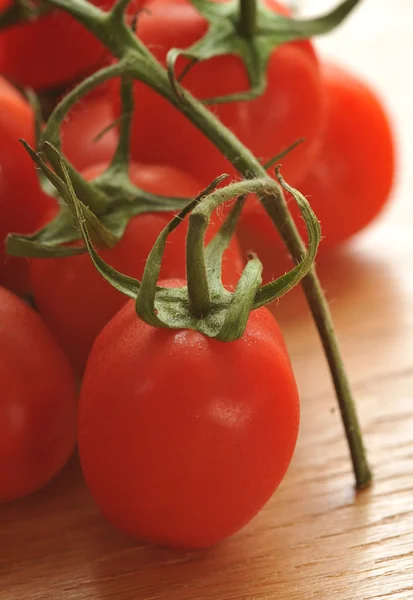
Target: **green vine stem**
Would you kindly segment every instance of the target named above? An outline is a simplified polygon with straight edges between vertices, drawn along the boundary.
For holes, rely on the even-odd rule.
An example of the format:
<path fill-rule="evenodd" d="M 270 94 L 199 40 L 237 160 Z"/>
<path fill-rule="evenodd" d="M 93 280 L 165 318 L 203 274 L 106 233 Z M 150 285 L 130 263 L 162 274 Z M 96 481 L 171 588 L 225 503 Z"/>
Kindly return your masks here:
<path fill-rule="evenodd" d="M 132 75 L 131 63 L 136 57 L 127 56 L 119 62 L 103 68 L 91 75 L 66 94 L 57 105 L 51 114 L 42 132 L 41 142 L 47 141 L 54 147 L 60 150 L 61 144 L 60 130 L 63 121 L 74 105 L 95 88 L 112 79 L 120 77 L 122 81 L 121 92 L 123 111 L 122 117 L 119 121 L 120 132 L 118 145 L 109 167 L 98 177 L 92 182 L 86 181 L 76 170 L 64 156 L 64 161 L 73 185 L 80 199 L 99 216 L 107 213 L 108 205 L 113 204 L 114 198 L 122 197 L 126 198 L 140 206 L 141 212 L 148 210 L 156 211 L 169 210 L 178 210 L 188 202 L 188 198 L 168 197 L 160 196 L 146 191 L 139 188 L 130 181 L 128 172 L 129 162 L 130 124 L 133 112 Z M 60 166 L 55 154 L 47 154 L 48 149 L 44 147 L 48 160 L 59 173 Z"/>
<path fill-rule="evenodd" d="M 130 154 L 131 122 L 132 120 L 134 106 L 133 93 L 133 81 L 128 77 L 124 75 L 121 82 L 121 89 L 122 113 L 119 125 L 119 142 L 109 168 L 109 171 L 116 172 L 120 171 L 126 174 L 128 173 Z"/>
<path fill-rule="evenodd" d="M 60 149 L 61 144 L 60 131 L 61 124 L 68 113 L 82 98 L 97 87 L 113 78 L 121 76 L 125 73 L 125 63 L 119 62 L 101 69 L 83 81 L 77 86 L 70 90 L 61 100 L 54 109 L 46 123 L 43 131 L 42 138 L 47 140 L 57 148 Z"/>
<path fill-rule="evenodd" d="M 248 149 L 200 102 L 179 84 L 175 82 L 176 93 L 171 85 L 166 71 L 132 33 L 123 18 L 123 12 L 128 4 L 128 0 L 119 0 L 109 13 L 100 10 L 85 0 L 48 0 L 52 6 L 66 10 L 83 23 L 107 46 L 114 56 L 122 60 L 124 73 L 144 82 L 164 97 L 186 116 L 198 129 L 204 133 L 231 162 L 243 176 L 249 179 L 256 177 L 270 179 L 264 168 Z M 369 485 L 371 476 L 355 406 L 336 337 L 331 315 L 319 281 L 314 268 L 312 268 L 302 282 L 306 297 L 317 327 L 329 365 L 338 400 L 353 466 L 357 488 L 363 488 Z M 264 194 L 261 198 L 263 205 L 279 231 L 293 259 L 298 263 L 305 254 L 306 249 L 290 213 L 280 186 L 276 193 L 276 203 Z"/>
<path fill-rule="evenodd" d="M 42 146 L 42 142 L 46 140 L 55 147 L 60 149 L 61 145 L 60 128 L 64 119 L 76 103 L 86 94 L 112 78 L 123 75 L 123 67 L 122 63 L 118 63 L 100 70 L 66 94 L 53 111 L 48 120 L 41 136 L 39 146 L 44 150 L 48 160 L 55 170 L 61 174 L 61 170 L 60 161 L 56 161 L 56 155 L 52 152 L 48 152 L 47 146 Z M 65 165 L 77 194 L 88 207 L 98 216 L 105 213 L 109 202 L 109 197 L 94 184 L 85 180 L 77 170 L 70 164 L 68 160 L 65 160 Z"/>
<path fill-rule="evenodd" d="M 240 0 L 240 9 L 239 30 L 242 35 L 247 38 L 252 38 L 256 31 L 257 17 L 257 13 L 256 0 Z"/>

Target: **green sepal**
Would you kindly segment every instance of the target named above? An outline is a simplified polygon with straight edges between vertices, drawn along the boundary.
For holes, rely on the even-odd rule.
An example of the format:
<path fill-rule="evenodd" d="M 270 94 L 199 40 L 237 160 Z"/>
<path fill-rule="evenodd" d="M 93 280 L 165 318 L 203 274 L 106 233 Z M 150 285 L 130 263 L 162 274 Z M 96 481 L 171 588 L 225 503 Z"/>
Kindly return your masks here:
<path fill-rule="evenodd" d="M 205 263 L 209 281 L 209 287 L 212 295 L 215 291 L 222 292 L 224 288 L 222 280 L 222 265 L 223 255 L 229 244 L 235 232 L 237 223 L 245 202 L 246 196 L 242 195 L 237 200 L 229 215 L 213 238 L 210 241 L 205 250 Z"/>
<path fill-rule="evenodd" d="M 234 293 L 230 304 L 225 314 L 225 320 L 216 338 L 222 341 L 232 341 L 241 337 L 246 327 L 248 319 L 254 303 L 254 298 L 262 283 L 262 272 L 263 268 L 262 264 L 257 257 L 251 257 L 246 266 L 241 276 Z"/>
<path fill-rule="evenodd" d="M 59 205 L 59 213 L 51 222 L 32 234 L 9 233 L 6 240 L 6 251 L 10 256 L 45 258 L 74 256 L 86 252 L 85 245 L 67 245 L 83 240 L 73 213 L 74 207 L 68 194 L 67 187 L 62 178 L 49 168 L 43 159 L 41 154 L 34 151 L 26 142 L 22 140 L 23 145 L 41 172 L 42 187 Z M 148 212 L 178 211 L 188 204 L 189 198 L 159 196 L 142 190 L 132 184 L 123 172 L 118 174 L 109 170 L 93 181 L 94 187 L 111 198 L 107 206 L 107 212 L 98 217 L 83 203 L 83 213 L 88 222 L 88 229 L 99 249 L 113 247 L 123 235 L 128 224 L 133 217 Z M 61 173 L 67 172 L 66 165 L 57 149 L 51 143 L 46 143 L 49 154 L 53 152 Z"/>
<path fill-rule="evenodd" d="M 70 210 L 66 205 L 62 204 L 56 217 L 46 226 L 31 235 L 22 235 L 15 233 L 9 234 L 6 239 L 6 250 L 8 254 L 12 256 L 38 258 L 67 257 L 83 253 L 87 250 L 83 245 L 79 246 L 71 246 L 65 245 L 81 239 L 76 222 Z"/>
<path fill-rule="evenodd" d="M 11 233 L 7 238 L 6 247 L 7 253 L 13 256 L 30 257 L 36 257 L 40 258 L 69 256 L 86 252 L 85 246 L 62 246 L 62 244 L 69 244 L 81 240 L 82 236 L 72 212 L 66 205 L 61 204 L 58 216 L 34 234 L 26 235 Z M 129 193 L 127 197 L 122 194 L 116 195 L 110 205 L 110 212 L 99 217 L 101 224 L 117 240 L 121 239 L 130 221 L 134 216 L 150 212 L 163 212 L 168 211 L 175 212 L 188 204 L 188 199 L 158 196 L 142 191 L 130 184 Z M 109 190 L 108 187 L 102 185 L 101 189 Z M 95 184 L 100 185 L 97 180 Z"/>
<path fill-rule="evenodd" d="M 30 155 L 33 160 L 53 184 L 61 197 L 72 212 L 75 213 L 75 207 L 72 200 L 73 194 L 75 193 L 70 179 L 68 173 L 64 160 L 58 150 L 50 143 L 44 142 L 43 146 L 47 147 L 49 154 L 54 154 L 56 163 L 57 162 L 64 177 L 65 181 L 49 168 L 43 159 L 40 153 L 36 153 L 23 139 L 22 143 Z M 118 240 L 104 225 L 100 219 L 83 203 L 83 217 L 86 219 L 90 233 L 97 246 L 101 248 L 109 248 L 114 246 Z M 66 183 L 68 180 L 70 184 Z"/>
<path fill-rule="evenodd" d="M 37 152 L 41 152 L 41 146 L 42 132 L 44 125 L 44 120 L 41 99 L 40 95 L 30 88 L 28 89 L 24 89 L 23 92 L 32 108 L 34 116 L 35 144 L 34 150 Z M 39 168 L 40 169 L 36 169 L 36 173 L 39 185 L 46 195 L 53 197 L 58 197 L 57 190 L 50 181 L 48 177 L 44 174 L 43 170 Z M 60 96 L 63 90 L 59 90 Z"/>
<path fill-rule="evenodd" d="M 277 14 L 266 7 L 262 1 L 257 0 L 256 9 L 256 22 L 253 36 L 244 36 L 240 24 L 240 9 L 239 0 L 233 0 L 223 3 L 216 3 L 209 0 L 190 0 L 196 9 L 205 17 L 209 24 L 208 30 L 202 39 L 186 49 L 172 49 L 168 52 L 167 61 L 168 76 L 175 90 L 179 95 L 179 90 L 176 81 L 182 81 L 192 65 L 200 61 L 227 54 L 237 55 L 242 59 L 248 74 L 250 89 L 221 97 L 204 99 L 203 103 L 212 104 L 250 100 L 259 96 L 265 91 L 267 84 L 267 65 L 272 52 L 279 46 L 285 43 L 305 39 L 330 32 L 344 20 L 360 0 L 345 0 L 329 13 L 320 17 L 309 19 L 297 19 Z M 175 64 L 180 55 L 191 61 L 186 69 L 177 78 L 175 72 Z"/>
<path fill-rule="evenodd" d="M 93 181 L 95 186 L 110 197 L 110 204 L 109 208 L 110 212 L 119 212 L 123 208 L 132 215 L 150 212 L 178 211 L 182 209 L 190 202 L 190 198 L 157 195 L 141 189 L 133 184 L 125 177 L 123 172 L 118 174 L 113 170 L 108 170 Z"/>
<path fill-rule="evenodd" d="M 71 197 L 71 204 L 74 208 L 74 214 L 80 229 L 81 235 L 94 265 L 98 272 L 119 291 L 130 298 L 136 298 L 140 286 L 140 282 L 128 276 L 122 274 L 105 262 L 94 249 L 84 216 L 84 207 L 77 197 L 71 184 L 69 177 L 66 172 L 68 188 L 68 192 Z"/>

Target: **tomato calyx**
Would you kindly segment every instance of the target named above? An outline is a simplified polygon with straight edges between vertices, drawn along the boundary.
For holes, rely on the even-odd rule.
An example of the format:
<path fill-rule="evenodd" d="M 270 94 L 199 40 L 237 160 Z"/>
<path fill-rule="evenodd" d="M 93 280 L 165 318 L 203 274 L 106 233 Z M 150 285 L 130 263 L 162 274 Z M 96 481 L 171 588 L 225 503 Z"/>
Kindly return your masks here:
<path fill-rule="evenodd" d="M 113 247 L 122 237 L 130 220 L 135 216 L 148 212 L 177 211 L 189 202 L 187 198 L 157 196 L 157 195 L 141 190 L 126 180 L 124 174 L 114 172 L 109 170 L 92 182 L 85 182 L 84 188 L 75 190 L 83 209 L 84 217 L 87 221 L 90 232 L 98 247 L 102 249 Z M 55 199 L 58 205 L 57 215 L 43 227 L 32 234 L 26 235 L 11 232 L 6 239 L 6 252 L 12 256 L 38 258 L 67 257 L 87 252 L 85 245 L 76 243 L 83 240 L 72 211 L 67 206 L 70 202 L 70 197 L 60 177 L 48 167 L 41 154 L 34 151 L 28 144 L 23 143 L 36 164 L 58 189 L 58 195 Z M 105 201 L 104 210 L 98 211 L 95 204 L 91 209 L 88 200 L 89 194 L 94 194 L 94 200 L 103 192 Z M 41 150 L 51 156 L 57 151 L 48 141 L 41 144 Z M 123 185 L 119 184 L 122 179 Z"/>
<path fill-rule="evenodd" d="M 265 179 L 255 179 L 233 183 L 217 188 L 227 176 L 220 176 L 196 198 L 184 207 L 168 224 L 160 234 L 148 257 L 141 282 L 121 273 L 106 263 L 95 250 L 94 245 L 102 245 L 102 229 L 96 227 L 83 203 L 78 199 L 63 159 L 56 149 L 53 150 L 59 158 L 62 175 L 62 179 L 50 170 L 44 171 L 59 191 L 68 208 L 75 217 L 88 252 L 97 270 L 116 289 L 135 301 L 137 315 L 151 326 L 163 328 L 196 330 L 209 337 L 224 341 L 232 341 L 242 336 L 251 310 L 258 308 L 285 294 L 303 278 L 311 268 L 320 242 L 320 226 L 306 199 L 284 181 L 277 168 L 278 181 L 293 195 L 300 208 L 308 231 L 308 249 L 301 262 L 283 276 L 261 287 L 262 264 L 256 256 L 250 256 L 235 290 L 231 291 L 224 287 L 221 276 L 223 254 L 228 246 L 247 195 L 253 193 L 268 202 L 275 201 L 278 188 L 276 182 Z M 185 284 L 174 288 L 159 286 L 158 282 L 163 255 L 169 236 L 182 222 L 189 216 L 186 255 L 187 280 Z M 205 235 L 212 213 L 220 206 L 237 198 L 228 216 L 213 239 L 205 246 Z"/>
<path fill-rule="evenodd" d="M 93 240 L 100 249 L 112 248 L 122 237 L 130 220 L 137 215 L 149 212 L 167 212 L 180 210 L 191 200 L 187 198 L 161 196 L 143 190 L 132 183 L 129 177 L 129 151 L 130 121 L 133 111 L 133 98 L 130 81 L 124 76 L 121 91 L 123 109 L 118 146 L 109 167 L 93 181 L 87 181 L 68 161 L 59 151 L 60 143 L 60 126 L 67 113 L 77 101 L 100 81 L 101 72 L 86 80 L 66 96 L 54 110 L 41 134 L 36 151 L 23 140 L 21 142 L 39 169 L 42 188 L 55 198 L 58 205 L 57 215 L 42 228 L 30 235 L 8 234 L 6 241 L 6 250 L 10 256 L 45 258 L 73 256 L 87 251 L 84 244 L 78 244 L 82 239 L 74 214 L 72 195 L 77 197 L 82 206 L 83 214 Z M 117 73 L 118 65 L 102 70 L 103 75 Z M 64 181 L 65 172 L 69 174 L 70 184 L 74 189 L 69 191 Z M 50 190 L 50 182 L 57 193 Z"/>
<path fill-rule="evenodd" d="M 209 26 L 205 36 L 186 50 L 173 48 L 168 52 L 167 61 L 168 76 L 177 94 L 181 94 L 176 81 L 182 82 L 189 69 L 197 62 L 228 54 L 239 56 L 245 65 L 250 85 L 249 90 L 203 100 L 207 104 L 215 104 L 236 101 L 250 100 L 259 96 L 265 91 L 267 83 L 267 65 L 272 52 L 279 46 L 287 42 L 292 42 L 327 33 L 340 24 L 357 4 L 360 0 L 345 0 L 329 13 L 313 19 L 297 19 L 279 14 L 269 9 L 262 0 L 230 0 L 223 2 L 211 2 L 211 0 L 191 0 L 192 3 L 208 22 Z M 176 61 L 181 55 L 191 61 L 177 78 L 175 71 Z"/>

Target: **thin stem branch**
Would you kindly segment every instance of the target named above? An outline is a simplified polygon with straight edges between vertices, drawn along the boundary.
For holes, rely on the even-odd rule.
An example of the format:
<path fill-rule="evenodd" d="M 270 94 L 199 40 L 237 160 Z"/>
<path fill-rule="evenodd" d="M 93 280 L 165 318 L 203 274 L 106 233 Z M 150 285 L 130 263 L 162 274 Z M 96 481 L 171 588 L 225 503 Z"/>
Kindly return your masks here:
<path fill-rule="evenodd" d="M 125 72 L 125 64 L 121 61 L 118 63 L 104 68 L 90 76 L 73 89 L 65 96 L 55 108 L 48 120 L 42 134 L 41 139 L 46 140 L 60 150 L 61 140 L 60 132 L 63 121 L 73 106 L 87 94 L 101 84 L 114 77 L 119 76 Z M 105 213 L 108 202 L 108 197 L 91 182 L 86 181 L 76 169 L 75 169 L 65 157 L 65 164 L 77 194 L 88 207 L 97 215 Z M 58 172 L 60 172 L 60 166 L 54 154 L 47 153 L 49 161 Z"/>
<path fill-rule="evenodd" d="M 239 0 L 240 11 L 239 28 L 239 33 L 244 37 L 250 39 L 255 35 L 257 26 L 257 13 L 256 0 Z"/>
<path fill-rule="evenodd" d="M 67 93 L 57 105 L 50 116 L 43 131 L 43 139 L 47 139 L 52 144 L 59 149 L 61 144 L 60 135 L 60 128 L 65 118 L 74 105 L 86 95 L 101 84 L 113 78 L 121 76 L 125 73 L 125 65 L 122 61 L 104 68 L 103 68 L 87 78 L 74 88 Z"/>
<path fill-rule="evenodd" d="M 202 214 L 190 213 L 186 247 L 186 266 L 187 282 L 189 301 L 189 307 L 192 314 L 197 318 L 202 318 L 207 315 L 210 309 L 210 294 L 207 274 L 206 269 L 204 249 L 204 236 L 208 223 L 208 219 Z"/>
<path fill-rule="evenodd" d="M 354 399 L 351 390 L 335 331 L 331 313 L 314 266 L 309 273 L 301 282 L 310 309 L 316 325 L 329 366 L 331 375 L 335 389 L 352 462 L 357 488 L 361 489 L 368 486 L 372 477 L 365 450 Z M 303 245 L 294 222 L 283 197 L 283 201 L 277 204 L 268 202 L 265 207 L 272 219 L 277 225 L 280 233 L 291 255 L 295 261 L 301 260 Z M 265 204 L 265 197 L 262 202 Z"/>
<path fill-rule="evenodd" d="M 372 478 L 372 474 L 369 466 L 358 419 L 356 407 L 350 387 L 349 382 L 342 359 L 339 345 L 334 330 L 333 320 L 324 294 L 314 270 L 302 282 L 313 317 L 317 327 L 328 363 L 336 392 L 337 398 L 351 457 L 357 488 L 362 489 L 368 486 Z"/>
<path fill-rule="evenodd" d="M 114 155 L 111 162 L 110 169 L 115 169 L 123 172 L 128 173 L 130 153 L 131 127 L 134 106 L 133 87 L 133 81 L 127 76 L 123 76 L 121 83 L 121 92 L 122 113 L 120 118 L 119 131 L 119 141 Z"/>

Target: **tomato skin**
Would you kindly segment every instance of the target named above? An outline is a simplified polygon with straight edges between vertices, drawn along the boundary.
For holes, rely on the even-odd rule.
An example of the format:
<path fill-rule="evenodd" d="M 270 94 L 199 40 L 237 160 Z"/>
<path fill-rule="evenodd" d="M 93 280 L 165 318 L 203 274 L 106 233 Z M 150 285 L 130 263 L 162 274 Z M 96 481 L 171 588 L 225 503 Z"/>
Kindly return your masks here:
<path fill-rule="evenodd" d="M 329 98 L 329 118 L 322 148 L 313 169 L 301 186 L 304 193 L 309 196 L 313 208 L 323 226 L 324 250 L 348 239 L 363 229 L 378 216 L 388 200 L 393 183 L 395 168 L 395 152 L 393 135 L 386 110 L 379 99 L 369 86 L 341 67 L 326 63 L 323 67 L 323 74 Z M 345 116 L 351 115 L 350 122 Z"/>
<path fill-rule="evenodd" d="M 108 53 L 99 41 L 82 25 L 62 10 L 54 10 L 32 22 L 11 27 L 0 32 L 0 72 L 19 85 L 31 87 L 37 90 L 52 87 L 69 82 L 97 68 L 108 59 Z M 115 0 L 91 0 L 92 4 L 106 10 L 113 6 Z M 133 0 L 128 9 L 132 15 L 143 3 L 139 0 Z"/>
<path fill-rule="evenodd" d="M 320 256 L 336 246 L 348 240 L 367 226 L 379 215 L 389 199 L 395 173 L 395 154 L 394 141 L 387 113 L 374 91 L 365 83 L 341 67 L 326 62 L 321 68 L 327 92 L 328 108 L 327 127 L 320 152 L 309 175 L 299 186 L 299 190 L 308 198 L 321 224 L 323 239 L 319 251 Z M 261 206 L 252 197 L 247 203 L 239 223 L 239 233 L 244 247 L 254 249 L 263 260 L 268 279 L 270 268 L 266 254 L 279 255 L 280 240 L 272 223 Z M 306 238 L 305 227 L 293 200 L 290 205 L 297 224 Z"/>
<path fill-rule="evenodd" d="M 297 182 L 306 175 L 318 149 L 319 140 L 324 124 L 324 96 L 316 57 L 310 41 L 283 44 L 272 53 L 268 67 L 268 88 L 261 97 L 252 101 L 215 105 L 211 109 L 260 160 L 267 161 L 302 136 L 307 140 L 283 161 L 290 181 Z M 207 184 L 222 173 L 236 174 L 234 168 L 202 133 L 164 99 L 142 83 L 136 82 L 135 87 L 135 112 L 133 125 L 132 152 L 135 159 L 144 162 L 160 162 L 183 168 Z M 173 47 L 186 48 L 203 36 L 207 29 L 207 22 L 188 0 L 149 0 L 137 24 L 137 35 L 164 66 L 167 50 Z M 240 59 L 232 55 L 224 55 L 195 65 L 185 77 L 182 84 L 196 97 L 201 99 L 247 90 L 249 86 L 246 70 Z M 280 5 L 272 0 L 266 0 L 267 5 L 276 12 L 286 12 Z M 186 59 L 179 59 L 175 70 L 178 75 L 187 63 Z M 117 89 L 113 99 L 119 112 L 119 93 Z"/>
<path fill-rule="evenodd" d="M 0 285 L 4 285 L 17 293 L 26 293 L 28 289 L 28 262 L 24 259 L 6 256 L 4 245 L 5 238 L 9 232 L 29 233 L 35 230 L 39 225 L 45 212 L 51 205 L 51 201 L 41 191 L 34 166 L 32 160 L 19 142 L 19 138 L 23 138 L 33 147 L 35 142 L 34 135 L 34 117 L 32 109 L 28 103 L 17 91 L 13 86 L 0 76 Z"/>
<path fill-rule="evenodd" d="M 269 499 L 287 471 L 296 442 L 299 420 L 299 405 L 296 385 L 282 335 L 272 315 L 264 307 L 252 313 L 243 337 L 235 342 L 224 343 L 190 330 L 155 329 L 137 318 L 133 302 L 128 302 L 103 330 L 96 340 L 89 359 L 81 391 L 78 418 L 79 454 L 86 481 L 97 505 L 111 523 L 132 537 L 158 544 L 190 549 L 209 547 L 227 538 L 249 522 Z"/>
<path fill-rule="evenodd" d="M 96 270 L 89 256 L 85 254 L 69 258 L 41 259 L 32 259 L 30 270 L 32 288 L 38 309 L 79 371 L 83 370 L 94 339 L 102 328 L 127 300 L 125 296 L 110 286 Z M 147 213 L 135 217 L 130 221 L 122 238 L 114 248 L 99 253 L 104 259 L 121 272 L 141 279 L 147 257 L 158 235 L 172 217 L 172 213 Z M 131 181 L 147 191 L 163 195 L 172 193 L 184 197 L 195 197 L 203 187 L 189 175 L 171 167 L 133 164 L 130 170 Z M 161 271 L 161 277 L 183 277 L 185 273 L 185 243 L 187 224 L 182 224 L 171 235 L 168 242 Z M 237 282 L 243 265 L 238 244 L 234 238 L 224 257 L 224 282 L 234 286 Z M 89 168 L 84 174 L 87 179 L 93 179 L 104 170 L 102 165 Z M 208 240 L 216 232 L 219 224 L 216 220 L 208 230 Z"/>
<path fill-rule="evenodd" d="M 61 127 L 62 150 L 74 167 L 80 171 L 97 164 L 110 161 L 116 149 L 118 138 L 118 129 L 114 127 L 106 131 L 100 139 L 95 139 L 107 127 L 114 122 L 115 118 L 112 101 L 109 92 L 97 90 L 86 96 L 72 108 Z"/>
<path fill-rule="evenodd" d="M 38 314 L 16 296 L 4 288 L 0 287 L 0 430 L 0 501 L 7 501 L 21 497 L 33 492 L 47 483 L 64 465 L 74 448 L 76 436 L 76 396 L 75 379 L 67 359 Z"/>

